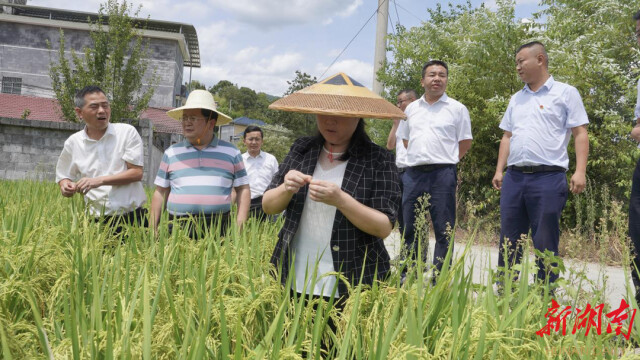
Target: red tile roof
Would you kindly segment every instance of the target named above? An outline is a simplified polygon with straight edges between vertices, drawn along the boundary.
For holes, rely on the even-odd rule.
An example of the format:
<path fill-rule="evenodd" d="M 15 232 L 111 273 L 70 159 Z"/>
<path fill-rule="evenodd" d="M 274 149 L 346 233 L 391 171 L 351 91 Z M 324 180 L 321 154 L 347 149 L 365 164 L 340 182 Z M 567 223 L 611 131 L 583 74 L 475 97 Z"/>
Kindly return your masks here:
<path fill-rule="evenodd" d="M 10 94 L 0 94 L 0 117 L 15 118 L 22 118 L 26 110 L 30 110 L 26 118 L 32 120 L 51 121 L 60 122 L 64 121 L 62 116 L 60 107 L 56 99 L 34 97 Z M 173 133 L 182 134 L 182 129 L 180 123 L 166 115 L 166 111 L 173 109 L 169 107 L 149 107 L 141 114 L 141 118 L 149 118 L 153 124 L 155 131 L 165 133 Z"/>

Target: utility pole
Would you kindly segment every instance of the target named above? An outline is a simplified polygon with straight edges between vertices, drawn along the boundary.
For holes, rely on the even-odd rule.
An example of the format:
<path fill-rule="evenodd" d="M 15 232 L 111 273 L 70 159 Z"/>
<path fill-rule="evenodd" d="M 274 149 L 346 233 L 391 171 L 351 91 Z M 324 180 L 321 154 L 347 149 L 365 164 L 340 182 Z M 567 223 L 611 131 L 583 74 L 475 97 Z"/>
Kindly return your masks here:
<path fill-rule="evenodd" d="M 376 38 L 374 60 L 373 83 L 373 92 L 381 96 L 383 90 L 382 85 L 377 79 L 377 73 L 386 59 L 386 42 L 387 28 L 389 9 L 389 0 L 378 0 L 377 22 L 376 29 Z"/>

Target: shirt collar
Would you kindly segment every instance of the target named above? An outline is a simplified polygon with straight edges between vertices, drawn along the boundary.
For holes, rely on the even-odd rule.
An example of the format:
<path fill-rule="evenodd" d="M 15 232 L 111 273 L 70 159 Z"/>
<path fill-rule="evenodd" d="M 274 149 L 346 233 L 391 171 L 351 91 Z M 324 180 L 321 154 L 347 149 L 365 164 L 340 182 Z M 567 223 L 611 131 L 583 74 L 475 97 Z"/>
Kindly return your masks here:
<path fill-rule="evenodd" d="M 262 158 L 264 157 L 263 152 L 261 149 L 259 153 L 255 158 Z M 252 158 L 252 157 L 248 151 L 246 153 L 248 158 Z"/>
<path fill-rule="evenodd" d="M 420 97 L 420 101 L 427 105 L 434 105 L 439 102 L 443 102 L 447 103 L 448 101 L 448 97 L 446 93 L 443 93 L 443 94 L 437 101 L 432 104 L 429 104 L 426 100 L 424 94 Z"/>
<path fill-rule="evenodd" d="M 114 126 L 109 122 L 105 133 L 99 140 L 95 140 L 90 138 L 87 133 L 87 128 L 86 124 L 82 132 L 82 140 L 98 141 L 102 140 L 105 136 L 109 135 L 110 136 L 114 136 L 116 135 Z"/>
<path fill-rule="evenodd" d="M 215 147 L 217 146 L 219 142 L 219 138 L 217 138 L 214 134 L 214 136 L 211 141 L 207 146 L 208 147 Z M 184 140 L 185 146 L 186 148 L 194 147 L 194 145 L 190 143 L 188 139 L 186 139 Z"/>
<path fill-rule="evenodd" d="M 530 89 L 528 84 L 525 84 L 523 91 L 532 93 L 536 93 L 546 88 L 547 92 L 548 91 L 551 89 L 555 82 L 553 76 L 550 76 L 540 88 L 536 91 L 535 92 Z"/>

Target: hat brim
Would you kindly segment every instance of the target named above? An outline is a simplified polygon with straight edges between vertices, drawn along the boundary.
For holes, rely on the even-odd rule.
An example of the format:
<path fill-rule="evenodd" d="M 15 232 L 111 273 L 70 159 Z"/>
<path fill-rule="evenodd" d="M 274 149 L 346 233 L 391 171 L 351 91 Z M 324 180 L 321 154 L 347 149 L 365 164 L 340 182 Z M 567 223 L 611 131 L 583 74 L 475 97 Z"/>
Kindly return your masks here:
<path fill-rule="evenodd" d="M 278 100 L 269 105 L 270 109 L 294 112 L 340 116 L 385 119 L 402 119 L 406 118 L 404 112 L 387 101 L 381 98 L 312 93 L 296 92 Z"/>
<path fill-rule="evenodd" d="M 216 126 L 224 125 L 230 123 L 233 119 L 227 115 L 221 112 L 216 109 L 206 107 L 198 106 L 196 107 L 192 106 L 187 105 L 180 107 L 167 111 L 167 115 L 176 120 L 180 121 L 183 115 L 183 110 L 194 109 L 204 109 L 212 111 L 218 114 L 218 118 L 216 122 Z"/>

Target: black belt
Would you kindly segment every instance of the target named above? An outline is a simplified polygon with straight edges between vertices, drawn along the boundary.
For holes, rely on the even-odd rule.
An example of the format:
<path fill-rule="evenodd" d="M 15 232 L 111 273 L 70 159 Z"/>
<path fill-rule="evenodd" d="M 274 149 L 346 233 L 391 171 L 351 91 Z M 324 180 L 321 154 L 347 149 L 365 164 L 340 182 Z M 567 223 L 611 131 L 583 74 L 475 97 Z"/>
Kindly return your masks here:
<path fill-rule="evenodd" d="M 262 195 L 253 199 L 251 199 L 250 206 L 253 207 L 261 207 L 262 205 L 262 200 L 263 196 Z"/>
<path fill-rule="evenodd" d="M 508 169 L 528 174 L 534 173 L 545 172 L 566 172 L 566 168 L 559 166 L 546 165 L 526 166 L 515 166 L 511 165 L 513 166 L 508 166 Z"/>
<path fill-rule="evenodd" d="M 398 168 L 398 172 L 401 174 L 405 172 L 406 168 L 404 167 L 402 168 Z"/>
<path fill-rule="evenodd" d="M 450 167 L 454 167 L 457 165 L 453 164 L 428 164 L 426 165 L 422 165 L 412 166 L 412 168 L 423 172 L 428 172 L 443 168 Z"/>

